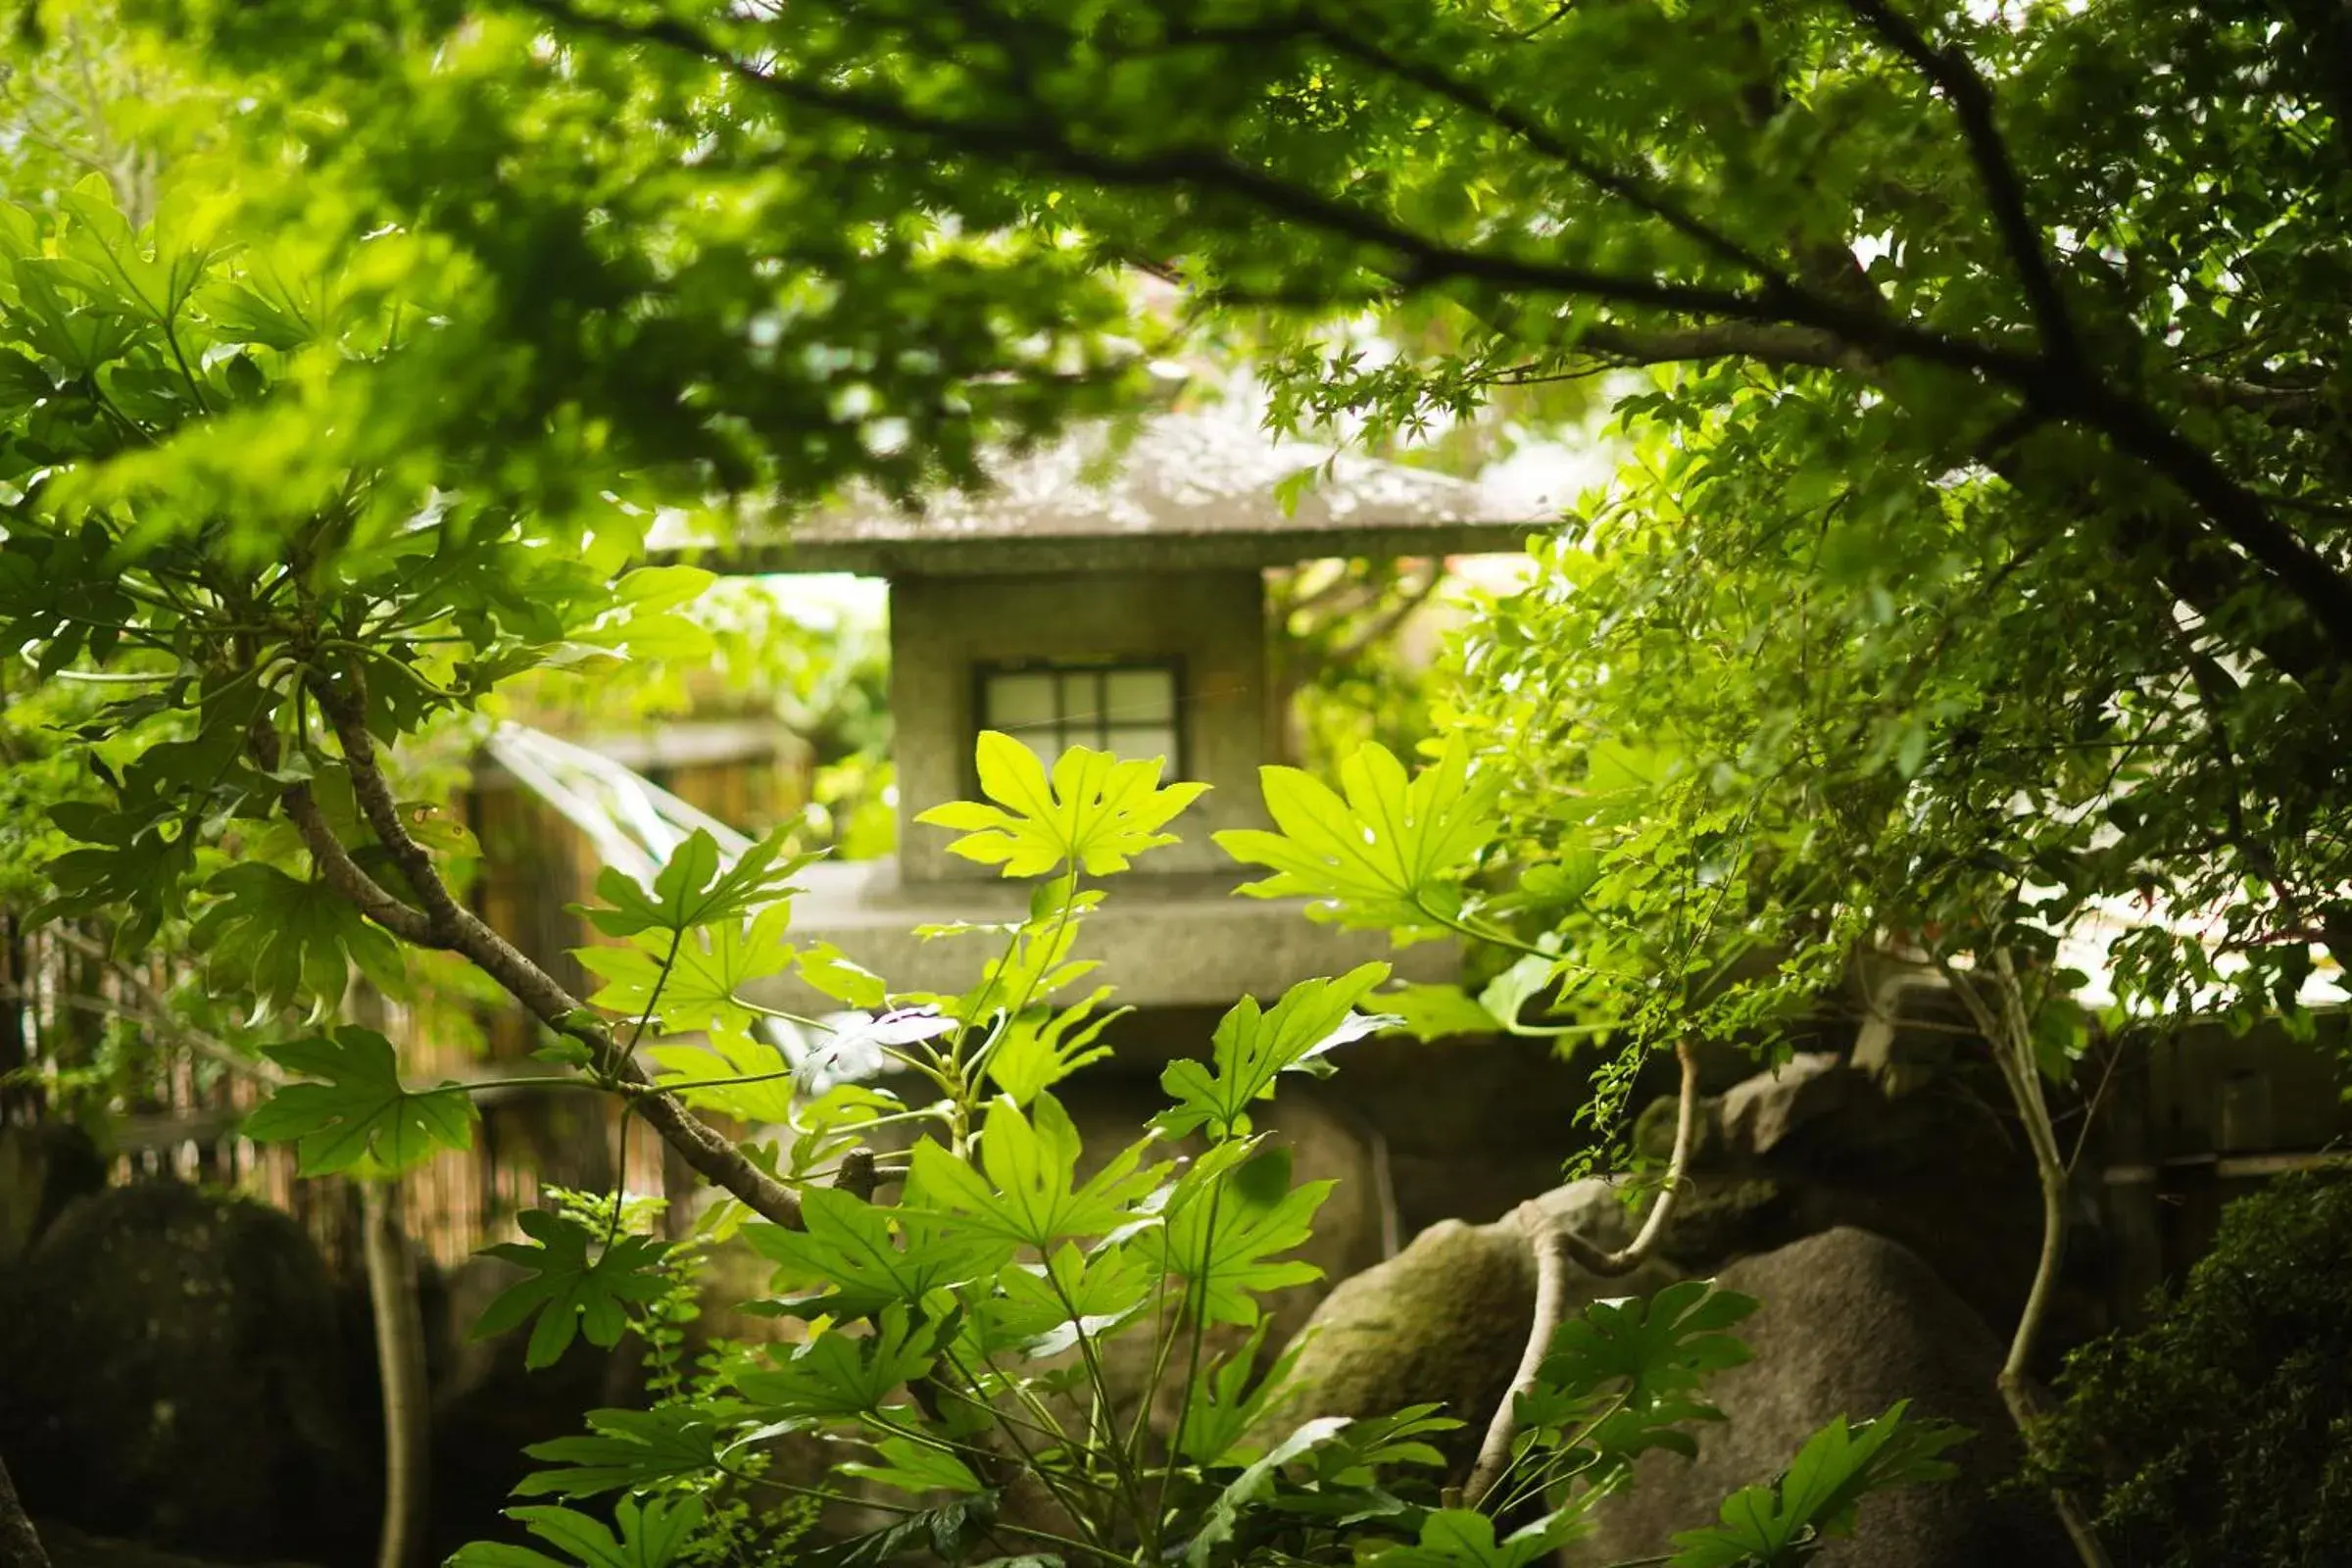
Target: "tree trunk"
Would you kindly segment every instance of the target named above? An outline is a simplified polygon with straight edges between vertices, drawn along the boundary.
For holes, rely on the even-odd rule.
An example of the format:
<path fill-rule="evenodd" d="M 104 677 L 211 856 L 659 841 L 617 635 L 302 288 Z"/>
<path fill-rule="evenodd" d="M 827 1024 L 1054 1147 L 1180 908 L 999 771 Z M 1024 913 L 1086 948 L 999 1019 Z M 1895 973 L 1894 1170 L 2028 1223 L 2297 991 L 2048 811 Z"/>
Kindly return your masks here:
<path fill-rule="evenodd" d="M 4 1460 L 0 1458 L 0 1568 L 50 1568 L 49 1558 L 16 1493 Z"/>
<path fill-rule="evenodd" d="M 363 1243 L 375 1334 L 384 1419 L 385 1472 L 384 1503 L 376 1568 L 411 1568 L 421 1548 L 425 1530 L 429 1480 L 429 1428 L 423 1330 L 414 1256 L 402 1224 L 399 1185 L 395 1182 L 363 1182 Z"/>

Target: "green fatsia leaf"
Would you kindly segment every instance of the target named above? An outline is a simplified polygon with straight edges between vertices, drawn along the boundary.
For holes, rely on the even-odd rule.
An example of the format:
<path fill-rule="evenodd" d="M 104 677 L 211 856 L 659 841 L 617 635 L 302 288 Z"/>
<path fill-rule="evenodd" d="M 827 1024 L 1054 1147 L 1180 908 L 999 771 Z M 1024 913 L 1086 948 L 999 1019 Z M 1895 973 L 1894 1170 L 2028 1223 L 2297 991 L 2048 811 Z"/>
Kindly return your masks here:
<path fill-rule="evenodd" d="M 989 1045 L 985 1059 L 987 1076 L 1017 1105 L 1026 1105 L 1040 1093 L 1086 1066 L 1112 1054 L 1110 1046 L 1096 1044 L 1109 1024 L 1133 1009 L 1122 1007 L 1099 1013 L 1095 1010 L 1114 993 L 1111 987 L 1099 988 L 1074 1005 L 1058 1009 L 1033 1008 L 1005 1021 L 1002 1033 Z"/>
<path fill-rule="evenodd" d="M 1396 1028 L 1425 1043 L 1463 1036 L 1495 1034 L 1502 1026 L 1481 1002 L 1456 985 L 1441 983 L 1413 983 L 1380 995 L 1376 1000 L 1383 1010 L 1397 1019 Z"/>
<path fill-rule="evenodd" d="M 1278 1258 L 1311 1238 L 1313 1216 L 1336 1184 L 1328 1179 L 1291 1187 L 1291 1152 L 1277 1147 L 1231 1168 L 1190 1173 L 1168 1201 L 1164 1224 L 1139 1238 L 1137 1244 L 1154 1250 L 1164 1271 L 1181 1277 L 1189 1287 L 1188 1299 L 1204 1321 L 1251 1326 L 1260 1316 L 1254 1294 L 1305 1283 L 1321 1277 L 1321 1269 L 1302 1260 Z"/>
<path fill-rule="evenodd" d="M 1293 986 L 1271 1010 L 1261 1010 L 1254 998 L 1246 997 L 1225 1014 L 1214 1031 L 1211 1064 L 1186 1057 L 1163 1070 L 1161 1087 L 1177 1103 L 1154 1118 L 1154 1124 L 1173 1137 L 1203 1129 L 1214 1140 L 1248 1134 L 1248 1107 L 1258 1100 L 1271 1098 L 1278 1075 L 1291 1069 L 1327 1074 L 1332 1070 L 1321 1057 L 1334 1048 L 1396 1025 L 1394 1016 L 1356 1014 L 1353 1006 L 1391 973 L 1389 964 L 1373 961 L 1333 979 L 1312 979 Z"/>
<path fill-rule="evenodd" d="M 818 1548 L 798 1551 L 794 1568 L 876 1568 L 920 1552 L 952 1566 L 962 1563 L 975 1540 L 996 1513 L 998 1494 L 959 1496 L 944 1505 L 907 1514 L 882 1529 Z"/>
<path fill-rule="evenodd" d="M 761 1014 L 736 999 L 740 990 L 752 982 L 785 972 L 792 966 L 794 949 L 782 939 L 790 918 L 790 905 L 777 902 L 748 921 L 716 916 L 683 932 L 653 928 L 633 935 L 625 946 L 592 946 L 572 951 L 581 965 L 608 982 L 588 1000 L 595 1005 L 630 1017 L 654 1011 L 668 1032 L 706 1032 L 715 1035 L 744 1035 Z"/>
<path fill-rule="evenodd" d="M 777 1045 L 747 1033 L 711 1031 L 702 1043 L 654 1045 L 645 1052 L 662 1068 L 655 1082 L 675 1092 L 691 1106 L 733 1116 L 755 1125 L 790 1123 L 800 1107 L 795 1085 L 797 1073 Z M 751 1080 L 746 1082 L 722 1082 L 729 1079 Z M 683 1087 L 707 1083 L 710 1087 Z"/>
<path fill-rule="evenodd" d="M 1898 1401 L 1881 1416 L 1849 1430 L 1842 1415 L 1812 1435 L 1777 1482 L 1748 1487 L 1724 1501 L 1720 1525 L 1676 1535 L 1670 1568 L 1790 1568 L 1811 1558 L 1824 1539 L 1850 1533 L 1858 1503 L 1870 1493 L 1891 1487 L 1949 1479 L 1957 1468 L 1937 1456 L 1971 1435 L 1964 1429 L 1942 1422 L 1906 1420 L 1908 1401 Z"/>
<path fill-rule="evenodd" d="M 553 1466 L 528 1475 L 513 1489 L 517 1495 L 586 1496 L 619 1489 L 640 1490 L 661 1483 L 700 1477 L 717 1470 L 722 1448 L 742 1423 L 746 1408 L 734 1400 L 707 1399 L 662 1405 L 647 1411 L 621 1408 L 591 1410 L 585 1418 L 590 1432 L 532 1445 L 524 1452 Z"/>
<path fill-rule="evenodd" d="M 1233 1537 L 1245 1513 L 1262 1502 L 1275 1486 L 1282 1468 L 1337 1436 L 1350 1423 L 1348 1417 L 1321 1417 L 1302 1424 L 1261 1458 L 1250 1464 L 1208 1505 L 1201 1526 L 1186 1548 L 1185 1559 L 1190 1568 L 1205 1568 Z"/>
<path fill-rule="evenodd" d="M 627 1303 L 651 1302 L 667 1287 L 660 1265 L 669 1249 L 667 1242 L 626 1234 L 609 1242 L 576 1220 L 545 1210 L 525 1210 L 517 1222 L 532 1242 L 500 1244 L 482 1250 L 485 1254 L 522 1265 L 530 1274 L 493 1298 L 471 1333 L 478 1340 L 507 1332 L 537 1315 L 526 1349 L 525 1365 L 534 1369 L 555 1363 L 579 1333 L 598 1347 L 613 1347 L 628 1327 Z"/>
<path fill-rule="evenodd" d="M 1125 1149 L 1083 1186 L 1074 1181 L 1081 1141 L 1066 1112 L 1050 1094 L 1040 1093 L 1033 1102 L 1034 1119 L 1005 1099 L 992 1104 L 978 1142 L 979 1165 L 965 1163 L 929 1139 L 914 1145 L 911 1164 L 929 1203 L 976 1232 L 1047 1250 L 1063 1240 L 1105 1236 L 1135 1218 L 1135 1204 L 1157 1188 L 1170 1165 L 1142 1168 L 1142 1158 L 1154 1143 L 1150 1136 Z"/>
<path fill-rule="evenodd" d="M 350 968 L 355 964 L 377 988 L 398 996 L 407 989 L 399 946 L 385 933 L 368 922 L 348 901 L 321 884 L 300 880 L 265 863 L 248 861 L 229 865 L 212 877 L 205 888 L 221 899 L 199 919 L 189 935 L 192 945 L 208 955 L 214 974 L 243 981 L 263 1000 L 284 1007 L 307 996 L 320 1013 L 331 1012 L 344 995 Z"/>
<path fill-rule="evenodd" d="M 1582 1511 L 1566 1510 L 1548 1515 L 1498 1541 L 1493 1519 L 1469 1509 L 1445 1509 L 1430 1513 L 1423 1521 L 1418 1542 L 1382 1552 L 1379 1560 L 1392 1568 L 1521 1568 L 1544 1558 L 1589 1526 Z"/>
<path fill-rule="evenodd" d="M 270 1049 L 266 1054 L 287 1071 L 321 1081 L 283 1085 L 243 1121 L 244 1135 L 265 1142 L 296 1142 L 301 1174 L 319 1175 L 347 1172 L 368 1176 L 394 1176 L 422 1164 L 441 1149 L 469 1149 L 477 1110 L 464 1089 L 448 1084 L 418 1093 L 405 1089 L 399 1080 L 395 1050 L 380 1033 L 348 1025 L 329 1037 Z"/>
<path fill-rule="evenodd" d="M 1655 1446 L 1694 1457 L 1697 1446 L 1683 1424 L 1723 1419 L 1696 1392 L 1705 1377 L 1749 1360 L 1747 1347 L 1726 1331 L 1757 1309 L 1755 1299 L 1700 1280 L 1678 1282 L 1649 1297 L 1598 1301 L 1559 1326 L 1534 1388 L 1519 1397 L 1524 1440 L 1534 1445 L 1555 1441 L 1557 1433 L 1600 1416 L 1584 1440 L 1614 1465 Z"/>
<path fill-rule="evenodd" d="M 1264 1375 L 1253 1377 L 1257 1359 L 1273 1319 L 1261 1318 L 1246 1343 L 1218 1361 L 1199 1380 L 1192 1402 L 1184 1412 L 1178 1428 L 1178 1451 L 1204 1467 L 1246 1462 L 1260 1457 L 1253 1451 L 1239 1451 L 1236 1446 L 1260 1418 L 1303 1348 L 1306 1336 L 1298 1335 Z"/>
<path fill-rule="evenodd" d="M 1110 1247 L 1089 1257 L 1074 1244 L 1064 1244 L 1043 1263 L 1009 1262 L 997 1276 L 1000 1294 L 981 1302 L 968 1327 L 987 1357 L 1005 1349 L 1040 1358 L 1058 1354 L 1076 1345 L 1081 1334 L 1095 1340 L 1113 1333 L 1134 1320 L 1150 1302 L 1158 1276 L 1145 1256 L 1125 1247 Z"/>
<path fill-rule="evenodd" d="M 1033 752 L 1007 735 L 986 730 L 975 746 L 982 791 L 995 805 L 954 801 L 918 814 L 917 822 L 962 831 L 950 852 L 984 864 L 1002 865 L 1005 877 L 1035 876 L 1068 863 L 1092 876 L 1127 870 L 1134 856 L 1177 839 L 1159 830 L 1207 789 L 1203 783 L 1157 784 L 1162 760 L 1122 760 L 1088 748 L 1070 748 L 1055 763 L 1051 776 Z"/>
<path fill-rule="evenodd" d="M 798 1347 L 779 1368 L 741 1374 L 737 1385 L 746 1396 L 789 1419 L 846 1419 L 882 1412 L 891 1395 L 910 1381 L 928 1375 L 935 1362 L 936 1324 L 915 1324 L 907 1307 L 896 1303 L 881 1310 L 872 1334 L 852 1335 L 836 1329 L 822 1332 Z"/>
<path fill-rule="evenodd" d="M 1339 767 L 1344 798 L 1299 769 L 1269 765 L 1259 769 L 1265 804 L 1279 830 L 1232 829 L 1215 833 L 1215 841 L 1238 860 L 1269 867 L 1275 874 L 1241 889 L 1255 898 L 1302 897 L 1316 901 L 1309 913 L 1349 926 L 1387 928 L 1403 936 L 1440 934 L 1459 909 L 1458 880 L 1496 828 L 1495 805 L 1502 781 L 1491 768 L 1473 779 L 1470 744 L 1457 732 L 1435 760 L 1408 781 L 1403 765 L 1383 746 L 1367 742 Z"/>
<path fill-rule="evenodd" d="M 835 1189 L 810 1187 L 803 1192 L 805 1229 L 796 1231 L 763 1222 L 745 1226 L 745 1238 L 798 1286 L 826 1286 L 822 1293 L 788 1304 L 797 1315 L 828 1314 L 844 1319 L 869 1316 L 892 1304 L 912 1305 L 932 1290 L 960 1286 L 995 1274 L 1010 1257 L 1014 1243 L 990 1235 L 977 1235 L 909 1207 L 885 1208 Z"/>
<path fill-rule="evenodd" d="M 649 890 L 611 866 L 598 875 L 596 890 L 606 906 L 577 908 L 606 936 L 626 937 L 654 930 L 674 932 L 744 915 L 792 896 L 791 879 L 817 857 L 785 855 L 790 838 L 782 828 L 754 844 L 732 866 L 723 866 L 717 844 L 708 832 L 697 828 L 668 858 Z"/>
<path fill-rule="evenodd" d="M 903 1438 L 886 1438 L 874 1445 L 884 1463 L 848 1462 L 837 1467 L 842 1472 L 912 1494 L 945 1491 L 978 1494 L 987 1489 L 952 1451 Z"/>
<path fill-rule="evenodd" d="M 468 1543 L 447 1560 L 455 1568 L 663 1568 L 679 1559 L 703 1520 L 705 1504 L 696 1496 L 640 1499 L 625 1496 L 614 1506 L 618 1535 L 591 1515 L 566 1507 L 548 1505 L 510 1508 L 506 1513 L 564 1554 L 559 1559 L 531 1548 L 501 1543 Z"/>

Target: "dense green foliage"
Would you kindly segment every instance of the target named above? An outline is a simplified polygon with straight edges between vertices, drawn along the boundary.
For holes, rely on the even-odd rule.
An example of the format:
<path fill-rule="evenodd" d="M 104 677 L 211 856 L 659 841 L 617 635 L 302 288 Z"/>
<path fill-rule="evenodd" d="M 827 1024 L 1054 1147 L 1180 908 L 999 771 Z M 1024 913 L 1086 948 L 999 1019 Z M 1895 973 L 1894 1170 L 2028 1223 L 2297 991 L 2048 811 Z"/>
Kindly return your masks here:
<path fill-rule="evenodd" d="M 2101 1500 L 2101 1522 L 2119 1563 L 2138 1568 L 2319 1565 L 2339 1560 L 2352 1532 L 2352 1183 L 2338 1174 L 2289 1176 L 2228 1206 L 2214 1248 L 2148 1326 L 2092 1344 L 2069 1358 L 2063 1406 L 2037 1433 L 2039 1470 Z"/>

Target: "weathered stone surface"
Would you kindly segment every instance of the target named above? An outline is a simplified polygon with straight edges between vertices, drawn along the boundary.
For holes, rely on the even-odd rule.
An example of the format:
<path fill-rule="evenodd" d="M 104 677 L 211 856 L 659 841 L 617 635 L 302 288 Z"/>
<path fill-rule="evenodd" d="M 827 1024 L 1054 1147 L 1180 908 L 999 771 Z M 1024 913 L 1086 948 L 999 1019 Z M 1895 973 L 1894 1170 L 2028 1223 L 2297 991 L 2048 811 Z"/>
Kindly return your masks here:
<path fill-rule="evenodd" d="M 39 1236 L 74 1199 L 94 1193 L 105 1186 L 106 1166 L 88 1136 L 77 1127 L 56 1122 L 0 1125 L 0 1267 L 22 1261 Z"/>
<path fill-rule="evenodd" d="M 1838 1056 L 1823 1053 L 1798 1054 L 1778 1067 L 1756 1074 L 1731 1089 L 1723 1097 L 1718 1118 L 1727 1154 L 1734 1159 L 1754 1159 L 1768 1154 L 1799 1128 L 1846 1105 L 1868 1084 L 1864 1076 L 1844 1066 Z"/>
<path fill-rule="evenodd" d="M 206 1568 L 209 1560 L 169 1551 L 140 1543 L 90 1534 L 54 1520 L 36 1521 L 37 1532 L 53 1568 Z M 294 1568 L 289 1564 L 264 1564 L 253 1568 Z"/>
<path fill-rule="evenodd" d="M 1465 1470 L 1525 1348 L 1534 1309 L 1535 1266 L 1523 1230 L 1508 1219 L 1480 1227 L 1445 1220 L 1423 1232 L 1396 1257 L 1347 1281 L 1331 1294 L 1309 1323 L 1299 1357 L 1256 1435 L 1263 1442 L 1319 1415 L 1371 1416 L 1415 1403 L 1437 1402 L 1467 1425 L 1441 1443 L 1456 1475 Z M 1596 1298 L 1645 1293 L 1672 1281 L 1671 1272 L 1648 1265 L 1630 1276 L 1607 1280 L 1577 1274 L 1571 1299 L 1572 1310 Z M 1564 1208 L 1622 1226 L 1602 1183 L 1579 1183 L 1554 1200 Z"/>
<path fill-rule="evenodd" d="M 260 1203 L 165 1181 L 110 1190 L 74 1203 L 35 1247 L 18 1280 L 24 1308 L 0 1317 L 0 1358 L 11 1396 L 0 1439 L 29 1511 L 204 1556 L 345 1560 L 364 1553 L 373 1531 L 369 1447 L 344 1398 L 346 1359 L 329 1278 L 314 1247 L 294 1220 Z"/>
<path fill-rule="evenodd" d="M 1854 1537 L 1832 1545 L 1815 1561 L 1826 1568 L 2065 1568 L 2073 1559 L 2059 1528 L 2036 1497 L 1987 1495 L 2017 1463 L 2017 1444 L 1994 1384 L 2001 1348 L 1981 1320 L 1912 1251 L 1866 1231 L 1839 1228 L 1724 1269 L 1719 1282 L 1764 1303 L 1740 1330 L 1755 1359 L 1710 1380 L 1706 1392 L 1730 1419 L 1699 1431 L 1696 1461 L 1657 1451 L 1640 1461 L 1630 1490 L 1601 1506 L 1599 1533 L 1569 1549 L 1571 1564 L 1599 1564 L 1665 1551 L 1674 1533 L 1714 1522 L 1723 1498 L 1741 1487 L 1773 1478 L 1812 1431 L 1837 1416 L 1865 1420 L 1907 1397 L 1915 1414 L 1958 1421 L 1978 1435 L 1951 1455 L 1963 1471 L 1954 1483 L 1885 1493 L 1864 1503 Z"/>

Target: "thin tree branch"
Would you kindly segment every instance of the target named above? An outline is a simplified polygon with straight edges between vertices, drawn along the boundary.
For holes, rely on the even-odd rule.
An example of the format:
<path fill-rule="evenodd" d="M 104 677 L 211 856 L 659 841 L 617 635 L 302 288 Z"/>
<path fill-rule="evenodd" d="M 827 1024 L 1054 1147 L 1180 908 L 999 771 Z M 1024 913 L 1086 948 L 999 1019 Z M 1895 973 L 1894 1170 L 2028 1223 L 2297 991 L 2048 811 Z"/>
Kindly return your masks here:
<path fill-rule="evenodd" d="M 2028 299 L 2048 360 L 2067 374 L 2084 373 L 2077 337 L 2039 230 L 2031 218 L 2024 184 L 1994 121 L 1992 91 L 1964 53 L 1956 48 L 1937 49 L 1909 19 L 1884 0 L 1844 0 L 1847 7 L 1871 31 L 1940 90 L 1952 106 L 1994 220 Z"/>
<path fill-rule="evenodd" d="M 1675 1142 L 1661 1190 L 1639 1233 L 1622 1250 L 1600 1250 L 1554 1218 L 1539 1200 L 1521 1204 L 1512 1217 L 1528 1236 L 1537 1265 L 1537 1289 L 1533 1320 L 1520 1363 L 1492 1419 L 1462 1494 L 1475 1507 L 1496 1485 L 1509 1468 L 1519 1428 L 1517 1406 L 1521 1396 L 1533 1392 L 1566 1309 L 1569 1265 L 1573 1263 L 1592 1274 L 1614 1278 L 1631 1272 L 1649 1257 L 1664 1233 L 1684 1183 L 1694 1137 L 1699 1087 L 1697 1059 L 1687 1041 L 1676 1046 L 1681 1074 Z"/>
<path fill-rule="evenodd" d="M 453 897 L 426 850 L 408 832 L 363 718 L 364 700 L 320 687 L 314 691 L 343 749 L 345 765 L 363 815 L 420 902 L 431 945 L 456 951 L 489 974 L 548 1028 L 586 1044 L 608 1077 L 631 1091 L 631 1105 L 698 1173 L 774 1223 L 797 1229 L 802 1223 L 799 1198 L 668 1093 L 651 1083 L 633 1057 L 575 997 Z"/>

